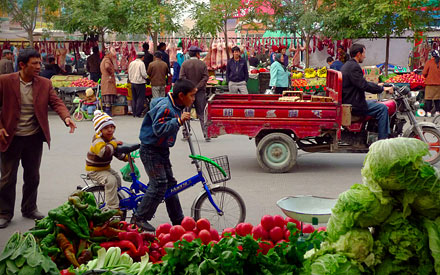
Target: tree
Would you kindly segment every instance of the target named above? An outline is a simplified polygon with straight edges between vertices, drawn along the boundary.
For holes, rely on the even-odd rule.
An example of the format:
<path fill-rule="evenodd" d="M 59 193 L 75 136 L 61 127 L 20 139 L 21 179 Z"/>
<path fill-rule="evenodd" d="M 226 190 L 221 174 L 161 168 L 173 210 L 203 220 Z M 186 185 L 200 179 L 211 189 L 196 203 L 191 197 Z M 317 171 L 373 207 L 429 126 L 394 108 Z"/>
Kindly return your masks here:
<path fill-rule="evenodd" d="M 42 18 L 46 18 L 52 16 L 56 12 L 57 8 L 55 1 L 45 0 L 0 0 L 0 9 L 8 14 L 12 19 L 12 21 L 17 23 L 27 32 L 28 36 L 28 40 L 33 44 L 33 33 L 36 27 L 37 19 Z"/>
<path fill-rule="evenodd" d="M 111 32 L 118 32 L 123 31 L 127 23 L 127 8 L 121 0 L 60 0 L 61 11 L 60 15 L 55 21 L 55 27 L 71 33 L 78 31 L 84 34 L 93 36 L 98 35 L 101 39 L 102 44 L 104 47 L 104 34 Z"/>
<path fill-rule="evenodd" d="M 191 18 L 195 20 L 195 25 L 191 33 L 193 35 L 204 35 L 208 34 L 212 37 L 217 37 L 219 33 L 223 33 L 225 38 L 225 44 L 228 49 L 227 21 L 227 20 L 233 18 L 238 15 L 240 11 L 243 7 L 242 1 L 238 0 L 210 0 L 209 3 L 202 2 L 200 3 L 195 3 L 195 7 L 193 12 Z M 229 51 L 226 51 L 228 60 L 230 58 Z"/>
<path fill-rule="evenodd" d="M 126 5 L 130 8 L 127 21 L 127 32 L 134 34 L 146 34 L 152 37 L 154 45 L 154 51 L 156 51 L 159 34 L 174 32 L 178 31 L 180 26 L 177 22 L 182 12 L 182 2 L 179 0 L 172 1 L 150 0 L 125 0 Z"/>
<path fill-rule="evenodd" d="M 269 1 L 265 0 L 256 0 L 251 3 L 249 12 L 246 20 L 250 22 L 255 21 L 263 23 L 268 29 L 294 35 L 299 34 L 306 46 L 306 67 L 309 67 L 309 56 L 310 42 L 314 35 L 318 34 L 322 29 L 320 7 L 318 1 L 319 0 L 273 0 Z M 274 13 L 272 14 L 262 11 L 270 9 Z"/>
<path fill-rule="evenodd" d="M 325 14 L 329 15 L 324 20 L 324 33 L 335 38 L 379 38 L 386 37 L 386 43 L 385 68 L 388 68 L 390 38 L 393 36 L 400 36 L 404 35 L 406 31 L 411 30 L 415 32 L 421 31 L 425 29 L 428 22 L 433 18 L 426 12 L 421 11 L 425 1 L 415 0 L 378 0 L 366 2 L 363 0 L 325 0 L 324 5 Z M 388 70 L 385 69 L 386 75 Z"/>

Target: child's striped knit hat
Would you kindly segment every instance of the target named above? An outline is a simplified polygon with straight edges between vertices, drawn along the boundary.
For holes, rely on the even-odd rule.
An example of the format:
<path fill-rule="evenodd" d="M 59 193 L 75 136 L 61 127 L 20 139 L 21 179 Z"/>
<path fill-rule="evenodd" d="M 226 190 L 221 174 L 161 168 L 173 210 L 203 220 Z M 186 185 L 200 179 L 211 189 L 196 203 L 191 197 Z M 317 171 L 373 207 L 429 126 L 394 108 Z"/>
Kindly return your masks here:
<path fill-rule="evenodd" d="M 116 126 L 113 120 L 108 114 L 104 113 L 99 110 L 96 110 L 94 113 L 93 124 L 94 122 L 94 129 L 97 134 L 99 134 L 101 130 L 105 127 L 109 125 L 113 125 Z"/>

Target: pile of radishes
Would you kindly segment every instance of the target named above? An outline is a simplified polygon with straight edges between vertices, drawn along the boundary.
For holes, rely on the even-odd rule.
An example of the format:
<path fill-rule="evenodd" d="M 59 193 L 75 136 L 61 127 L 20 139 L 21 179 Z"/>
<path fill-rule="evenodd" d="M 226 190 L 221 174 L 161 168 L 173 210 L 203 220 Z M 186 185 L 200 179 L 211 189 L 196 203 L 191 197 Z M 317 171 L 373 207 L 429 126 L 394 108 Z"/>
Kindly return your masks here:
<path fill-rule="evenodd" d="M 150 250 L 150 254 L 155 260 L 159 260 L 165 253 L 164 247 L 174 247 L 175 241 L 184 240 L 191 242 L 195 239 L 199 238 L 204 245 L 214 245 L 222 238 L 238 235 L 241 236 L 252 235 L 255 240 L 260 240 L 259 244 L 261 248 L 261 253 L 266 254 L 270 248 L 279 243 L 289 241 L 290 232 L 287 228 L 287 223 L 291 222 L 295 223 L 298 230 L 301 230 L 301 222 L 289 217 L 284 218 L 279 215 L 266 215 L 261 218 L 261 223 L 255 226 L 249 223 L 240 223 L 234 228 L 225 228 L 220 236 L 217 230 L 211 226 L 209 221 L 203 218 L 196 221 L 191 217 L 185 217 L 180 225 L 173 226 L 168 223 L 160 224 L 156 230 L 156 236 L 159 242 L 152 247 L 153 251 Z M 316 229 L 310 224 L 303 223 L 302 233 L 312 233 Z M 326 230 L 325 227 L 319 227 L 318 231 Z M 155 249 L 159 252 L 154 253 Z"/>

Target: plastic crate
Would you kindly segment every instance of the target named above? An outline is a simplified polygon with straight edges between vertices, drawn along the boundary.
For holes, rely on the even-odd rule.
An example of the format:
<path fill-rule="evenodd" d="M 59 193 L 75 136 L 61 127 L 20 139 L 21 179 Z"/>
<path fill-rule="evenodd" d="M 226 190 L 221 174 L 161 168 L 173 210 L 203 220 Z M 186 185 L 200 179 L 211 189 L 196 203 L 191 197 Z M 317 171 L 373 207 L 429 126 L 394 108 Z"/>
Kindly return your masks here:
<path fill-rule="evenodd" d="M 260 80 L 256 79 L 249 78 L 247 84 L 248 93 L 251 94 L 258 94 L 259 92 L 259 81 Z"/>
<path fill-rule="evenodd" d="M 226 176 L 215 166 L 210 163 L 206 162 L 205 163 L 210 179 L 213 184 L 225 182 L 231 179 L 229 164 L 228 158 L 225 154 L 224 156 L 219 156 L 211 159 L 214 161 L 225 171 L 226 175 Z"/>

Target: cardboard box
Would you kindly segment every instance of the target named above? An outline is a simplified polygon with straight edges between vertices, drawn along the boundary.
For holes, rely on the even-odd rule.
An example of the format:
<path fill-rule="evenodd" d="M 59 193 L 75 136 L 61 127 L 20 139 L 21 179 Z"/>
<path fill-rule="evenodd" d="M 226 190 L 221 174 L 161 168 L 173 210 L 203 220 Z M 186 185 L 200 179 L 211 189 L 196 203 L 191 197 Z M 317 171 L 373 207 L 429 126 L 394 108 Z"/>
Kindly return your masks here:
<path fill-rule="evenodd" d="M 116 116 L 125 115 L 127 112 L 127 106 L 125 105 L 116 105 L 112 106 L 112 116 Z"/>
<path fill-rule="evenodd" d="M 366 66 L 362 67 L 364 75 L 364 77 L 367 81 L 377 83 L 379 82 L 380 70 L 380 69 L 375 66 Z"/>

